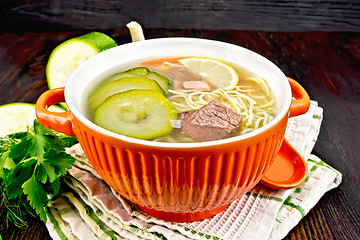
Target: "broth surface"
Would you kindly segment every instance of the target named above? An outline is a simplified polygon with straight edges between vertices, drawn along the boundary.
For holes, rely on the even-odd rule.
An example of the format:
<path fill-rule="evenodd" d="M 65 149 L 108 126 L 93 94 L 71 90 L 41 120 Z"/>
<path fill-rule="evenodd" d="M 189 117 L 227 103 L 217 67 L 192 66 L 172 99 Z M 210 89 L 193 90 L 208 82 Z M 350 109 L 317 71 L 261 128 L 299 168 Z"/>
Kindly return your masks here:
<path fill-rule="evenodd" d="M 263 78 L 248 70 L 236 64 L 225 62 L 235 69 L 238 75 L 239 79 L 238 83 L 235 89 L 229 90 L 219 89 L 210 84 L 206 84 L 206 77 L 193 72 L 188 69 L 178 61 L 181 58 L 172 58 L 170 59 L 159 59 L 144 62 L 133 67 L 142 66 L 165 76 L 171 80 L 172 84 L 166 96 L 175 108 L 178 113 L 198 109 L 206 105 L 212 100 L 216 100 L 231 108 L 234 112 L 240 114 L 243 118 L 241 122 L 241 126 L 234 132 L 229 135 L 230 137 L 248 133 L 265 125 L 273 119 L 276 115 L 276 101 L 271 90 L 266 82 Z M 182 132 L 180 120 L 176 120 L 171 122 L 173 129 L 170 133 L 151 140 L 163 142 L 194 142 L 196 141 Z M 200 89 L 191 89 L 183 87 L 195 83 L 205 83 L 200 86 Z M 109 79 L 104 81 L 105 84 Z"/>

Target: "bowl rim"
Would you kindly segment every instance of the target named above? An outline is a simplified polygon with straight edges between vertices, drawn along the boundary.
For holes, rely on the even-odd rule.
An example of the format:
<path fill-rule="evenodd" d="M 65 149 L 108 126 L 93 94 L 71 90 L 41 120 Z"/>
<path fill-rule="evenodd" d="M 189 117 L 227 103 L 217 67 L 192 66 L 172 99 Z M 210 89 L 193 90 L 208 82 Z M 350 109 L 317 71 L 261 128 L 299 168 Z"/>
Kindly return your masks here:
<path fill-rule="evenodd" d="M 68 109 L 77 120 L 91 129 L 101 134 L 127 142 L 152 147 L 176 148 L 181 149 L 213 146 L 242 141 L 253 137 L 266 131 L 271 128 L 281 120 L 286 115 L 288 115 L 291 103 L 291 89 L 289 83 L 284 87 L 285 94 L 289 95 L 287 98 L 285 95 L 285 101 L 283 106 L 273 120 L 260 128 L 245 134 L 228 138 L 203 142 L 187 143 L 179 143 L 159 142 L 148 140 L 137 139 L 112 132 L 97 125 L 82 114 L 71 100 L 70 90 L 75 78 L 83 72 L 85 68 L 92 65 L 111 54 L 116 51 L 121 51 L 130 48 L 140 47 L 145 44 L 147 45 L 153 43 L 164 44 L 167 42 L 177 41 L 190 43 L 197 42 L 199 44 L 207 42 L 214 45 L 231 49 L 232 48 L 238 48 L 256 58 L 260 59 L 263 63 L 268 65 L 287 82 L 286 76 L 284 74 L 276 65 L 266 58 L 259 54 L 246 48 L 237 45 L 216 40 L 190 37 L 167 37 L 163 38 L 155 38 L 142 41 L 126 43 L 99 53 L 78 66 L 71 74 L 65 86 L 65 101 L 68 107 Z"/>

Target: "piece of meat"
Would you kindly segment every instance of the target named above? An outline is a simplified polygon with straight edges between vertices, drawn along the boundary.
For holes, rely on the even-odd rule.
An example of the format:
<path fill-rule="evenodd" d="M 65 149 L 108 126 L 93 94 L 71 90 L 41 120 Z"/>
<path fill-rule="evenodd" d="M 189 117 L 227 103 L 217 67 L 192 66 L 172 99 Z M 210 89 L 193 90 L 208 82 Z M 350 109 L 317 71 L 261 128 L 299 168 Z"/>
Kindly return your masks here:
<path fill-rule="evenodd" d="M 179 118 L 182 122 L 182 131 L 196 141 L 208 141 L 222 139 L 227 137 L 236 130 L 240 126 L 242 118 L 240 114 L 235 113 L 231 108 L 215 100 L 213 100 L 206 105 L 198 109 L 189 111 L 182 112 L 179 114 Z"/>
<path fill-rule="evenodd" d="M 208 82 L 202 81 L 187 81 L 183 82 L 184 89 L 188 89 L 204 91 L 210 91 L 210 86 L 206 83 Z"/>
<path fill-rule="evenodd" d="M 186 68 L 180 65 L 176 64 L 168 63 L 169 64 L 164 64 L 159 70 L 160 73 L 165 75 L 170 79 L 172 80 L 173 84 L 173 88 L 174 90 L 179 89 L 184 89 L 184 87 L 183 83 L 186 81 L 201 81 L 202 77 L 198 74 L 196 74 L 192 72 Z"/>

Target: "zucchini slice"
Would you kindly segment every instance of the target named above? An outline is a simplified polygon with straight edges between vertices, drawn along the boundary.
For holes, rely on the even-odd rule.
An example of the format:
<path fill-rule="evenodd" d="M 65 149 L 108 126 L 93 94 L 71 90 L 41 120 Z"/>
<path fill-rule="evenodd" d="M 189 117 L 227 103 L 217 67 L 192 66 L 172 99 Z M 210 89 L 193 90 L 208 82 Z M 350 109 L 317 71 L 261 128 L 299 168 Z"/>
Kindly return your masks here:
<path fill-rule="evenodd" d="M 158 85 L 156 81 L 143 77 L 123 77 L 117 80 L 107 82 L 96 90 L 90 97 L 89 102 L 90 100 L 90 106 L 91 110 L 95 110 L 99 105 L 105 101 L 105 99 L 114 94 L 134 89 L 143 89 L 154 90 L 164 94 L 164 92 L 160 86 Z"/>
<path fill-rule="evenodd" d="M 35 107 L 33 104 L 23 103 L 13 103 L 0 106 L 0 137 L 3 137 L 9 134 L 27 131 L 27 128 L 32 126 L 35 118 L 36 118 L 35 113 Z"/>
<path fill-rule="evenodd" d="M 27 128 L 33 127 L 33 123 L 36 117 L 35 112 L 35 104 L 17 102 L 13 103 L 7 104 L 0 106 L 0 137 L 4 137 L 4 136 L 18 132 L 22 132 L 27 131 Z M 55 105 L 51 105 L 48 111 L 58 112 L 65 111 L 64 109 Z"/>
<path fill-rule="evenodd" d="M 168 134 L 172 131 L 171 120 L 176 120 L 178 115 L 176 109 L 160 92 L 152 90 L 136 89 L 115 94 L 109 97 L 95 110 L 94 119 L 94 123 L 106 129 L 116 133 L 135 138 L 149 140 L 164 135 Z"/>
<path fill-rule="evenodd" d="M 167 96 L 168 93 L 168 89 L 172 86 L 172 82 L 166 77 L 156 72 L 152 71 L 145 67 L 136 67 L 120 73 L 114 75 L 107 81 L 114 81 L 124 77 L 145 77 L 156 81 L 164 91 Z"/>

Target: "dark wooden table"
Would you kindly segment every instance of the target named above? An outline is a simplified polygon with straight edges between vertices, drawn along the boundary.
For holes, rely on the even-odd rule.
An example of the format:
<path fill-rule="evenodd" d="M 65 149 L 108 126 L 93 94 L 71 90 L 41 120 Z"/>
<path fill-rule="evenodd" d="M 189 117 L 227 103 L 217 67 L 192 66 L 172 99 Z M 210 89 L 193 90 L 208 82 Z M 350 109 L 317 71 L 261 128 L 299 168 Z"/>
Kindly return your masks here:
<path fill-rule="evenodd" d="M 319 102 L 320 106 L 324 108 L 324 118 L 319 138 L 314 149 L 313 153 L 340 171 L 343 175 L 343 182 L 339 187 L 327 193 L 309 213 L 288 235 L 286 239 L 360 239 L 359 215 L 360 191 L 359 183 L 360 144 L 360 33 L 348 33 L 344 32 L 334 33 L 309 32 L 304 33 L 239 31 L 231 30 L 222 31 L 198 30 L 183 30 L 145 29 L 145 37 L 152 38 L 171 36 L 188 36 L 214 39 L 233 43 L 250 49 L 264 56 L 274 62 L 287 75 L 297 80 L 308 92 L 311 98 Z M 85 31 L 70 31 L 72 32 L 16 33 L 6 33 L 0 34 L 0 104 L 16 102 L 27 102 L 34 103 L 41 93 L 47 89 L 45 74 L 45 68 L 50 53 L 61 42 L 69 38 L 86 33 Z M 16 239 L 45 239 L 49 238 L 47 231 L 43 223 L 36 221 L 30 223 L 29 227 L 24 230 L 17 229 L 12 225 L 7 226 L 5 221 L 6 211 L 1 207 L 0 212 L 0 231 L 3 239 L 11 240 Z M 102 31 L 115 39 L 118 44 L 129 42 L 130 37 L 126 28 Z"/>

